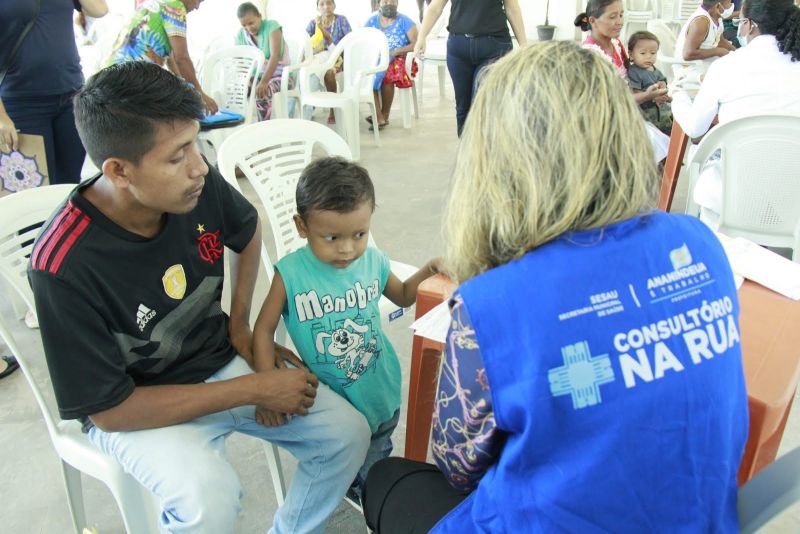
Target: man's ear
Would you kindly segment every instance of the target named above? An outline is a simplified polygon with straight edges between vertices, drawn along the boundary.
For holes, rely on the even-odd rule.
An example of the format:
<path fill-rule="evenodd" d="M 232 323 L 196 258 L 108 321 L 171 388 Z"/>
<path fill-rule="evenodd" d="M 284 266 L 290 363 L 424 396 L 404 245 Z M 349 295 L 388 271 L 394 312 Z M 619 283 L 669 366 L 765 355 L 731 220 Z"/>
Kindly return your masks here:
<path fill-rule="evenodd" d="M 305 222 L 299 214 L 295 214 L 293 217 L 293 220 L 296 226 L 296 228 L 300 237 L 306 239 L 308 238 L 308 230 Z"/>
<path fill-rule="evenodd" d="M 109 179 L 117 188 L 125 189 L 131 184 L 133 166 L 129 161 L 113 157 L 105 160 L 102 165 L 101 169 L 105 177 Z"/>

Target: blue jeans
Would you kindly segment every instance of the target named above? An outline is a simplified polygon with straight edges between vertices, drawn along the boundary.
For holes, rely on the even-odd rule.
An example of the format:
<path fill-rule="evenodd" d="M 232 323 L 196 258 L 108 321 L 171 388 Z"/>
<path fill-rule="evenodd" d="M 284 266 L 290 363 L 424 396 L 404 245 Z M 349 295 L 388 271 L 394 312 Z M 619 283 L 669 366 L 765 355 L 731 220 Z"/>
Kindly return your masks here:
<path fill-rule="evenodd" d="M 40 135 L 44 138 L 46 157 L 50 184 L 73 183 L 80 183 L 80 175 L 86 153 L 77 132 L 73 111 L 72 92 L 63 95 L 3 97 L 3 103 L 6 111 L 20 133 Z"/>
<path fill-rule="evenodd" d="M 108 433 L 94 427 L 89 432 L 89 438 L 99 449 L 115 458 L 123 468 L 158 497 L 162 507 L 160 526 L 164 532 L 179 533 L 186 532 L 216 534 L 233 532 L 240 505 L 242 489 L 236 472 L 224 457 L 224 438 L 235 431 L 272 442 L 288 450 L 299 462 L 284 503 L 275 514 L 270 533 L 321 533 L 329 516 L 339 504 L 364 461 L 370 438 L 370 430 L 365 418 L 345 400 L 320 383 L 315 403 L 307 416 L 296 416 L 282 426 L 266 428 L 255 421 L 255 406 L 245 406 L 204 416 L 185 423 L 168 427 L 132 432 Z M 237 357 L 206 381 L 211 383 L 253 373 L 243 358 Z"/>
<path fill-rule="evenodd" d="M 448 39 L 447 50 L 447 65 L 453 84 L 455 92 L 458 136 L 460 136 L 478 85 L 480 71 L 489 64 L 512 50 L 513 46 L 510 37 L 478 36 L 469 37 L 465 35 L 451 34 Z"/>
<path fill-rule="evenodd" d="M 399 421 L 400 413 L 399 408 L 390 419 L 380 425 L 372 435 L 370 441 L 365 460 L 353 484 L 353 488 L 361 499 L 364 485 L 368 472 L 373 465 L 379 461 L 390 456 L 393 449 L 391 437 Z"/>

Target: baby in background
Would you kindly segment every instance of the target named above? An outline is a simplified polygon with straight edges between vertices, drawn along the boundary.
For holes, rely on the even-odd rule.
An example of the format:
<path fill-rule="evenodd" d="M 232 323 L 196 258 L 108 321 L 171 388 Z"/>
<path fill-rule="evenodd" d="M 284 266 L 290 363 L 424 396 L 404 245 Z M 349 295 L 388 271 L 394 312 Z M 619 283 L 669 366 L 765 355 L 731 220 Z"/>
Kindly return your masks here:
<path fill-rule="evenodd" d="M 634 92 L 644 92 L 649 87 L 655 84 L 665 89 L 667 85 L 667 78 L 655 66 L 656 59 L 660 42 L 655 34 L 645 31 L 640 31 L 631 35 L 628 44 L 628 48 L 631 64 L 628 70 L 628 79 L 629 85 Z M 641 104 L 640 108 L 646 119 L 667 135 L 671 133 L 673 119 L 670 105 L 671 97 L 666 95 Z"/>
<path fill-rule="evenodd" d="M 390 260 L 385 254 L 369 244 L 370 221 L 375 207 L 374 186 L 365 168 L 341 158 L 327 157 L 312 162 L 302 172 L 296 191 L 297 214 L 293 217 L 298 232 L 309 244 L 277 261 L 271 286 L 256 323 L 253 338 L 255 371 L 264 371 L 282 364 L 282 358 L 275 359 L 274 334 L 281 316 L 303 362 L 320 380 L 346 399 L 365 416 L 373 434 L 363 466 L 347 495 L 360 499 L 362 486 L 371 465 L 392 452 L 391 436 L 398 422 L 401 397 L 401 376 L 399 360 L 382 327 L 378 302 L 383 295 L 400 307 L 407 307 L 415 303 L 418 284 L 439 270 L 439 259 L 431 260 L 407 280 L 401 281 L 390 271 Z M 283 424 L 286 415 L 257 410 L 257 421 L 270 426 Z"/>

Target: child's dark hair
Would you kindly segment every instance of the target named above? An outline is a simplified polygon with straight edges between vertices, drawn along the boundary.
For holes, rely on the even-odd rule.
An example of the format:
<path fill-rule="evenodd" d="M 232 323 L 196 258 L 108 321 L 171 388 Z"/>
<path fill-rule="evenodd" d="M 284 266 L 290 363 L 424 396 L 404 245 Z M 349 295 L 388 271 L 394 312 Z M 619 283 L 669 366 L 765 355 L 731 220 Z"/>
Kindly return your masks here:
<path fill-rule="evenodd" d="M 299 179 L 296 190 L 296 204 L 298 214 L 304 218 L 307 213 L 313 210 L 321 210 L 348 213 L 356 209 L 364 202 L 369 202 L 373 210 L 375 206 L 375 196 L 373 184 L 366 169 L 357 164 L 340 157 L 323 157 L 309 164 L 303 171 Z"/>
<path fill-rule="evenodd" d="M 628 47 L 627 49 L 629 54 L 633 52 L 635 45 L 641 41 L 655 41 L 660 47 L 660 42 L 657 36 L 651 32 L 647 31 L 637 31 L 630 36 L 628 42 Z"/>
<path fill-rule="evenodd" d="M 742 6 L 741 17 L 752 20 L 757 25 L 762 34 L 775 35 L 780 52 L 790 55 L 792 61 L 800 61 L 800 7 L 796 6 L 792 0 L 746 0 Z"/>
<path fill-rule="evenodd" d="M 242 18 L 248 14 L 252 14 L 260 18 L 261 14 L 257 7 L 251 2 L 246 2 L 241 4 L 240 4 L 237 10 L 237 18 Z"/>
<path fill-rule="evenodd" d="M 574 25 L 584 31 L 591 31 L 591 26 L 589 22 L 589 17 L 599 18 L 604 13 L 606 8 L 619 0 L 588 0 L 585 12 L 578 15 L 574 21 Z"/>

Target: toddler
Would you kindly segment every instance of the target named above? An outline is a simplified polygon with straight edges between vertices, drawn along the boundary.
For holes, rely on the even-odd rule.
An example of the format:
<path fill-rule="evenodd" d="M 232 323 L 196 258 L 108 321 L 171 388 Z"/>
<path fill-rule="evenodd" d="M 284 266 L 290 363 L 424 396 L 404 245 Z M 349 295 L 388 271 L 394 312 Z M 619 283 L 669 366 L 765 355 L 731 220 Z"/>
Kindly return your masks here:
<path fill-rule="evenodd" d="M 399 361 L 391 344 L 382 329 L 378 301 L 383 294 L 398 306 L 406 307 L 415 303 L 418 284 L 439 270 L 439 258 L 432 260 L 403 283 L 390 270 L 390 261 L 386 255 L 368 244 L 370 223 L 375 205 L 374 185 L 365 169 L 341 158 L 329 157 L 314 161 L 304 169 L 296 189 L 297 213 L 294 218 L 299 235 L 308 241 L 308 245 L 278 260 L 270 290 L 259 315 L 254 332 L 254 367 L 257 372 L 284 365 L 275 358 L 274 334 L 281 315 L 301 359 L 319 379 L 347 400 L 366 417 L 372 432 L 371 443 L 364 463 L 348 495 L 360 498 L 361 487 L 371 464 L 390 455 L 392 448 L 391 435 L 399 419 L 401 377 Z M 286 420 L 283 414 L 258 410 L 257 419 L 265 425 L 280 425 Z"/>
<path fill-rule="evenodd" d="M 633 34 L 629 39 L 628 48 L 631 64 L 628 69 L 628 77 L 629 85 L 634 92 L 644 92 L 649 87 L 655 84 L 666 89 L 667 81 L 666 76 L 654 67 L 659 47 L 659 40 L 652 32 L 641 31 Z M 671 133 L 673 119 L 670 104 L 671 98 L 665 95 L 654 100 L 642 103 L 639 107 L 646 119 L 667 135 Z"/>

